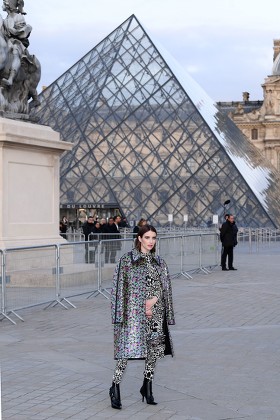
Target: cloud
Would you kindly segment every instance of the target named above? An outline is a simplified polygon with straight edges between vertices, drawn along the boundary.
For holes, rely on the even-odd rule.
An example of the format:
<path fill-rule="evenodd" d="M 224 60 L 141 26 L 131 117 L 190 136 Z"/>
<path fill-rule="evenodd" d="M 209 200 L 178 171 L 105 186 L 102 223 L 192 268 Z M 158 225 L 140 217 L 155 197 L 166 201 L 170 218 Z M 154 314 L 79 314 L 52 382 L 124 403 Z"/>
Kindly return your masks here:
<path fill-rule="evenodd" d="M 200 70 L 199 66 L 193 64 L 189 64 L 191 65 L 186 66 L 186 71 L 191 74 L 195 74 L 200 72 Z"/>
<path fill-rule="evenodd" d="M 26 2 L 27 20 L 33 27 L 30 50 L 38 56 L 42 64 L 42 85 L 47 85 L 51 83 L 133 13 L 140 19 L 151 35 L 159 40 L 181 64 L 186 70 L 192 73 L 194 77 L 215 100 L 226 100 L 239 99 L 242 91 L 247 90 L 251 92 L 251 98 L 262 99 L 261 85 L 265 76 L 271 72 L 272 62 L 272 39 L 280 36 L 278 14 L 272 11 L 278 10 L 278 0 L 267 0 L 266 7 L 261 3 L 254 0 L 211 0 L 202 0 L 190 3 L 184 0 L 110 0 L 86 0 L 79 6 L 75 0 L 69 0 L 65 3 L 52 0 L 37 0 L 30 2 Z"/>

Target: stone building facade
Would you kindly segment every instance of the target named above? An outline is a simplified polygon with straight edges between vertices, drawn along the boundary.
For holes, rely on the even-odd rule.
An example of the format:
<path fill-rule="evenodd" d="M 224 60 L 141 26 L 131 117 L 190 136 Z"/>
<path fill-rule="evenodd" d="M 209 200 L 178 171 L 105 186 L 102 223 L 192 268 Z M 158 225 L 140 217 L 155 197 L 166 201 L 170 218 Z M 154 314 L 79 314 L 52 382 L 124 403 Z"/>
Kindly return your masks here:
<path fill-rule="evenodd" d="M 249 93 L 243 92 L 243 101 L 230 103 L 226 102 L 218 103 L 220 108 L 229 115 L 229 116 L 253 144 L 262 151 L 263 155 L 268 159 L 279 172 L 280 170 L 280 40 L 274 40 L 274 52 L 272 74 L 266 78 L 263 84 L 263 101 L 249 101 Z"/>

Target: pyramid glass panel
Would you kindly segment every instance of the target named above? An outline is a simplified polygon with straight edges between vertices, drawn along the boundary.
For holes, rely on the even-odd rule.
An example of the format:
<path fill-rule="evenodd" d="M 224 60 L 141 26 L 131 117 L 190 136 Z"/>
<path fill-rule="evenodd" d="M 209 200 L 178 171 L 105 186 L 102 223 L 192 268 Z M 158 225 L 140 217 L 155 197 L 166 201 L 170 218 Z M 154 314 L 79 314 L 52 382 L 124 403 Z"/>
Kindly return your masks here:
<path fill-rule="evenodd" d="M 250 226 L 280 226 L 279 197 L 279 175 L 252 144 L 248 142 L 232 121 L 219 111 L 214 103 L 189 75 L 185 73 L 164 48 L 152 39 L 134 15 L 133 15 L 40 94 L 41 105 L 32 111 L 40 123 L 49 125 L 61 133 L 62 139 L 74 143 L 73 150 L 64 154 L 61 160 L 61 207 L 118 208 L 130 221 L 145 217 L 157 225 L 167 225 L 167 214 L 173 214 L 175 224 L 182 226 L 184 215 L 188 215 L 191 225 L 205 226 L 213 214 L 222 214 L 224 200 L 231 199 L 230 211 L 235 214 L 239 225 Z"/>

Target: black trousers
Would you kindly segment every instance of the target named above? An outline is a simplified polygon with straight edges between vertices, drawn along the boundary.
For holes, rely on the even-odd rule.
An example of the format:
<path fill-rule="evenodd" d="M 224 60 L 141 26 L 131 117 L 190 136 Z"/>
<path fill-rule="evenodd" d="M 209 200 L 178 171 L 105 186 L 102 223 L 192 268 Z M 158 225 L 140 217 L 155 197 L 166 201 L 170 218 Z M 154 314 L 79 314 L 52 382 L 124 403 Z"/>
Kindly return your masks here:
<path fill-rule="evenodd" d="M 223 250 L 221 262 L 222 268 L 226 268 L 226 261 L 228 257 L 228 268 L 232 268 L 233 266 L 233 246 L 228 246 L 230 247 L 223 247 Z"/>

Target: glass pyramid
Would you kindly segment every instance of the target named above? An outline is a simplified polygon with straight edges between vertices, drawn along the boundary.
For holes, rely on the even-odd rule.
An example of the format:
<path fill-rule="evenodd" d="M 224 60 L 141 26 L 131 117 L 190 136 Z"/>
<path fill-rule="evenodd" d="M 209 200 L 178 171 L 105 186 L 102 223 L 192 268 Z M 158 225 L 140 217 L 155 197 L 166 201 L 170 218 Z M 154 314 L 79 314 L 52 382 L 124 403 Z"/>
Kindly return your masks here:
<path fill-rule="evenodd" d="M 32 111 L 41 124 L 46 124 L 60 132 L 63 140 L 74 142 L 73 150 L 63 155 L 61 162 L 61 207 L 83 207 L 118 208 L 130 221 L 145 217 L 157 225 L 166 225 L 169 213 L 173 215 L 175 225 L 183 225 L 184 215 L 188 215 L 190 225 L 203 226 L 212 218 L 212 214 L 222 214 L 224 200 L 231 199 L 229 211 L 235 213 L 238 225 L 251 226 L 279 226 L 280 218 L 279 203 L 279 175 L 254 146 L 249 143 L 232 121 L 219 111 L 215 104 L 161 46 L 153 41 L 134 14 L 40 94 L 41 106 Z"/>

